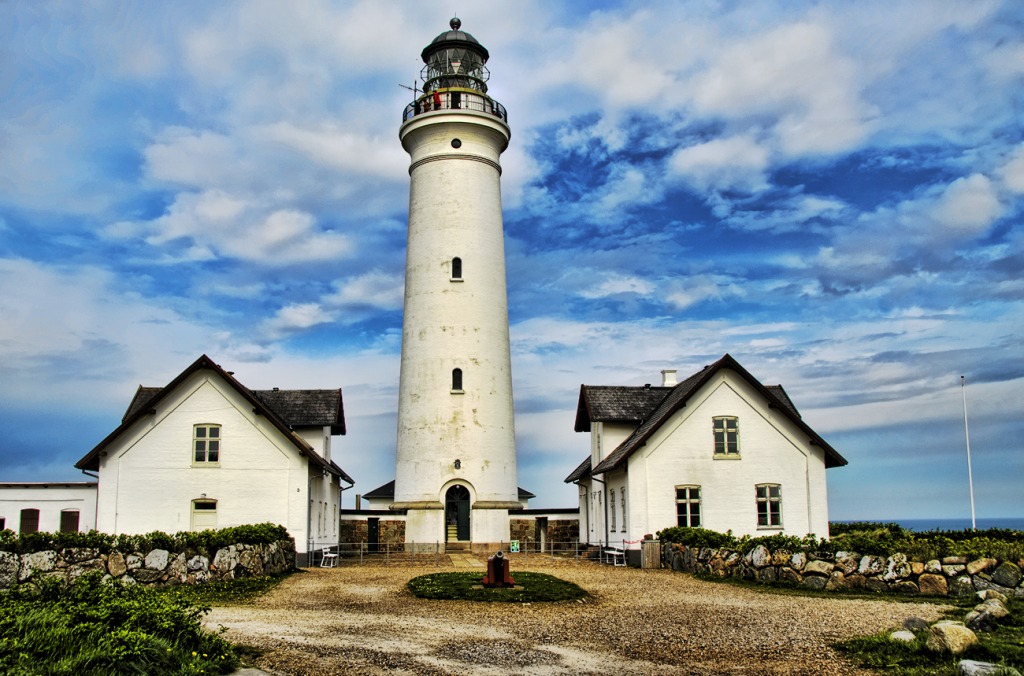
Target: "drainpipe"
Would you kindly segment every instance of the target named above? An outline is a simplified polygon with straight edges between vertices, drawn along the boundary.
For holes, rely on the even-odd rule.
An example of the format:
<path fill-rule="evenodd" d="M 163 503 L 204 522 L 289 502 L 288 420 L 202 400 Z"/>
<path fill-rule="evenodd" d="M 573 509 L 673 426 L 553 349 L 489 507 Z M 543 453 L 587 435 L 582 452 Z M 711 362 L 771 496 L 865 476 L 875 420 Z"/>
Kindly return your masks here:
<path fill-rule="evenodd" d="M 94 507 L 94 514 L 93 527 L 95 530 L 97 523 L 98 519 L 99 497 L 99 487 L 98 482 L 99 478 L 98 474 L 93 474 L 86 470 L 79 470 L 84 474 L 97 480 L 97 484 L 96 501 Z"/>

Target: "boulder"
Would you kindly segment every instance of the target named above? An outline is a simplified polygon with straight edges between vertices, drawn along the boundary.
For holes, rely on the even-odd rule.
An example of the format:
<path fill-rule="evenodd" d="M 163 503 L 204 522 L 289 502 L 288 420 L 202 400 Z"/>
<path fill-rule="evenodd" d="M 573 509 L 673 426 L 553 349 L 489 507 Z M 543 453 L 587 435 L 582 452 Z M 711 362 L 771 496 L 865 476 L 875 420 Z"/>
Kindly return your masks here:
<path fill-rule="evenodd" d="M 140 554 L 136 553 L 132 553 L 125 557 L 126 566 L 129 571 L 135 570 L 141 568 L 143 564 L 143 559 Z"/>
<path fill-rule="evenodd" d="M 140 568 L 135 570 L 131 574 L 132 578 L 137 582 L 141 584 L 153 584 L 160 581 L 164 574 L 163 571 L 156 570 L 149 568 Z"/>
<path fill-rule="evenodd" d="M 1012 562 L 1006 561 L 998 566 L 992 574 L 992 582 L 1001 586 L 1011 588 L 1017 587 L 1021 583 L 1022 577 L 1022 569 Z"/>
<path fill-rule="evenodd" d="M 187 571 L 185 555 L 184 553 L 179 553 L 171 561 L 167 569 L 171 579 L 179 581 L 184 581 L 187 576 Z"/>
<path fill-rule="evenodd" d="M 892 555 L 886 560 L 885 571 L 881 577 L 887 582 L 892 582 L 904 579 L 910 576 L 912 569 L 910 564 L 905 554 L 897 553 Z"/>
<path fill-rule="evenodd" d="M 801 585 L 805 588 L 816 590 L 823 590 L 826 586 L 828 582 L 828 578 L 816 575 L 810 575 L 805 577 Z"/>
<path fill-rule="evenodd" d="M 897 593 L 906 594 L 919 594 L 920 592 L 919 586 L 911 580 L 907 580 L 905 579 L 892 583 L 891 590 Z"/>
<path fill-rule="evenodd" d="M 772 553 L 771 565 L 776 566 L 782 566 L 787 565 L 791 557 L 791 552 L 784 550 L 778 550 Z"/>
<path fill-rule="evenodd" d="M 992 598 L 993 599 L 988 599 L 974 608 L 975 611 L 990 613 L 995 619 L 1000 619 L 1009 615 L 1009 611 L 1002 601 Z"/>
<path fill-rule="evenodd" d="M 968 596 L 974 593 L 975 589 L 972 580 L 970 576 L 964 575 L 955 578 L 948 583 L 948 595 L 958 597 Z"/>
<path fill-rule="evenodd" d="M 967 558 L 963 556 L 946 556 L 948 557 L 943 557 L 941 561 L 943 565 L 963 565 L 967 563 Z"/>
<path fill-rule="evenodd" d="M 921 594 L 932 596 L 946 596 L 948 592 L 947 580 L 943 575 L 930 573 L 922 573 L 918 579 L 918 583 Z"/>
<path fill-rule="evenodd" d="M 207 571 L 209 568 L 209 560 L 207 557 L 197 554 L 188 560 L 186 565 L 188 572 Z"/>
<path fill-rule="evenodd" d="M 944 564 L 942 567 L 942 573 L 947 577 L 955 577 L 965 572 L 966 570 L 966 566 L 962 564 Z"/>
<path fill-rule="evenodd" d="M 802 571 L 807 561 L 807 557 L 805 553 L 801 552 L 797 552 L 790 557 L 789 566 L 796 572 Z"/>
<path fill-rule="evenodd" d="M 771 552 L 763 545 L 758 545 L 749 554 L 750 558 L 749 563 L 759 570 L 771 564 Z"/>
<path fill-rule="evenodd" d="M 909 617 L 904 620 L 903 625 L 904 629 L 915 631 L 924 631 L 930 629 L 930 624 L 922 618 L 918 617 Z"/>
<path fill-rule="evenodd" d="M 916 637 L 913 632 L 906 630 L 898 630 L 890 633 L 890 639 L 894 641 L 898 641 L 907 643 L 911 643 L 915 641 Z"/>
<path fill-rule="evenodd" d="M 930 628 L 928 638 L 926 642 L 926 647 L 935 652 L 947 652 L 957 655 L 963 652 L 972 645 L 978 643 L 978 639 L 975 633 L 960 622 L 944 620 L 937 623 Z"/>
<path fill-rule="evenodd" d="M 924 571 L 925 565 L 923 562 L 911 561 L 910 564 L 911 570 L 911 574 L 915 576 L 921 575 Z"/>
<path fill-rule="evenodd" d="M 998 625 L 996 618 L 986 612 L 980 612 L 976 610 L 972 610 L 965 616 L 964 620 L 967 627 L 976 632 L 990 632 L 995 631 Z"/>
<path fill-rule="evenodd" d="M 107 560 L 107 570 L 110 575 L 115 578 L 121 578 L 128 570 L 124 555 L 115 550 L 110 553 Z"/>
<path fill-rule="evenodd" d="M 1014 589 L 999 585 L 993 582 L 985 576 L 981 575 L 977 575 L 972 578 L 973 582 L 973 586 L 975 590 L 992 590 L 1009 597 L 1014 595 Z"/>
<path fill-rule="evenodd" d="M 18 581 L 19 561 L 18 555 L 12 552 L 0 551 L 0 589 L 5 589 L 12 586 Z"/>
<path fill-rule="evenodd" d="M 762 582 L 769 583 L 775 583 L 778 579 L 778 574 L 777 569 L 773 566 L 767 566 L 757 571 L 757 579 Z"/>
<path fill-rule="evenodd" d="M 1005 604 L 1008 600 L 1007 596 L 994 590 L 983 590 L 976 592 L 976 594 L 980 601 L 985 601 L 991 599 L 996 599 L 1003 602 Z"/>
<path fill-rule="evenodd" d="M 99 558 L 100 554 L 98 548 L 66 548 L 62 550 L 61 555 L 66 563 L 72 564 Z"/>
<path fill-rule="evenodd" d="M 881 574 L 885 569 L 886 561 L 882 557 L 871 555 L 865 555 L 861 560 L 858 569 L 858 573 L 867 576 Z"/>
<path fill-rule="evenodd" d="M 161 571 L 165 570 L 170 559 L 170 554 L 167 550 L 161 549 L 154 549 L 145 556 L 145 568 L 153 570 Z"/>
<path fill-rule="evenodd" d="M 848 589 L 863 589 L 865 586 L 867 578 L 857 573 L 845 576 L 845 583 Z"/>
<path fill-rule="evenodd" d="M 931 574 L 943 574 L 942 566 L 940 561 L 936 559 L 933 559 L 928 561 L 924 564 L 924 568 L 923 572 Z"/>
<path fill-rule="evenodd" d="M 814 560 L 809 562 L 804 566 L 803 573 L 806 575 L 817 575 L 830 576 L 835 565 L 826 561 Z"/>
<path fill-rule="evenodd" d="M 23 582 L 38 573 L 47 573 L 55 570 L 57 561 L 57 552 L 52 550 L 47 550 L 23 555 L 20 558 L 20 566 L 18 576 L 18 581 Z"/>
<path fill-rule="evenodd" d="M 980 558 L 968 563 L 966 569 L 968 574 L 973 576 L 985 571 L 995 566 L 997 562 L 996 559 L 990 558 Z"/>
<path fill-rule="evenodd" d="M 836 553 L 835 560 L 835 566 L 842 571 L 844 575 L 850 575 L 857 572 L 861 556 L 855 552 L 840 551 Z"/>
<path fill-rule="evenodd" d="M 1015 669 L 1011 667 L 985 662 L 970 660 L 962 660 L 958 663 L 957 670 L 958 676 L 1020 676 L 1020 673 Z"/>
<path fill-rule="evenodd" d="M 783 566 L 778 571 L 778 577 L 779 581 L 791 584 L 797 585 L 801 583 L 803 578 L 800 574 L 788 566 Z"/>
<path fill-rule="evenodd" d="M 876 592 L 885 592 L 889 591 L 889 585 L 880 578 L 876 577 L 866 578 L 864 586 L 865 589 Z"/>
<path fill-rule="evenodd" d="M 844 573 L 840 570 L 833 570 L 833 571 L 825 587 L 827 591 L 846 589 L 847 587 Z"/>

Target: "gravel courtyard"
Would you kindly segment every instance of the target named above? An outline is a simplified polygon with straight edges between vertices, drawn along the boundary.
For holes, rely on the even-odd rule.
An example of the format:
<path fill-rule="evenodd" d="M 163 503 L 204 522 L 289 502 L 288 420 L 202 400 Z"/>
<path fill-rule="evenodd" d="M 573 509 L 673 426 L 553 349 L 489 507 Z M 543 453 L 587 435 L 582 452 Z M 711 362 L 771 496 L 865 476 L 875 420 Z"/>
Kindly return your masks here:
<path fill-rule="evenodd" d="M 296 574 L 251 606 L 214 608 L 207 618 L 208 627 L 226 626 L 226 639 L 262 650 L 253 665 L 277 674 L 654 674 L 861 674 L 827 645 L 839 639 L 899 626 L 907 616 L 937 619 L 943 606 L 856 599 L 824 599 L 766 593 L 762 590 L 703 581 L 673 571 L 615 568 L 593 563 L 532 558 L 528 562 L 513 558 L 512 569 L 544 572 L 578 584 L 594 596 L 590 601 L 558 604 L 498 604 L 420 600 L 403 587 L 408 579 L 440 568 L 403 565 L 352 565 L 331 569 L 313 569 Z M 449 564 L 439 570 L 465 570 Z"/>

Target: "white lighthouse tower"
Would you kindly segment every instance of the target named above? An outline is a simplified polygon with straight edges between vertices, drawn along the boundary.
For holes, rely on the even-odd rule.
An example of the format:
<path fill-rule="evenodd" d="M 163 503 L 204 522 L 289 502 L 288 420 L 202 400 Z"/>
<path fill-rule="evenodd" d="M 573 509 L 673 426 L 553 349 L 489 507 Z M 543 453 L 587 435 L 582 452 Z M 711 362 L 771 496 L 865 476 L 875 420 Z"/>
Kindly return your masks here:
<path fill-rule="evenodd" d="M 406 108 L 399 138 L 410 157 L 410 193 L 395 483 L 393 508 L 406 510 L 406 542 L 433 546 L 434 542 L 461 543 L 481 552 L 509 539 L 509 509 L 519 507 L 517 481 L 499 159 L 511 139 L 505 109 L 487 95 L 488 50 L 462 28 L 457 18 L 423 50 L 423 92 Z"/>

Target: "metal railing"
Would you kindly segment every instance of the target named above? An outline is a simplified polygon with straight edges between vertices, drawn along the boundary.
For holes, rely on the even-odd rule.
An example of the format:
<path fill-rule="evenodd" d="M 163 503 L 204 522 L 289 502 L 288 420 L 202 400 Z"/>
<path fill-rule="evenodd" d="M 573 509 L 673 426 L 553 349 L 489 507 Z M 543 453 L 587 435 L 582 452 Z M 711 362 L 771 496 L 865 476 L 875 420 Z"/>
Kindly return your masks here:
<path fill-rule="evenodd" d="M 432 92 L 422 96 L 405 107 L 403 114 L 403 123 L 419 115 L 437 111 L 468 110 L 493 115 L 507 124 L 508 120 L 507 111 L 503 105 L 487 96 L 468 89 L 439 90 L 436 94 Z"/>

